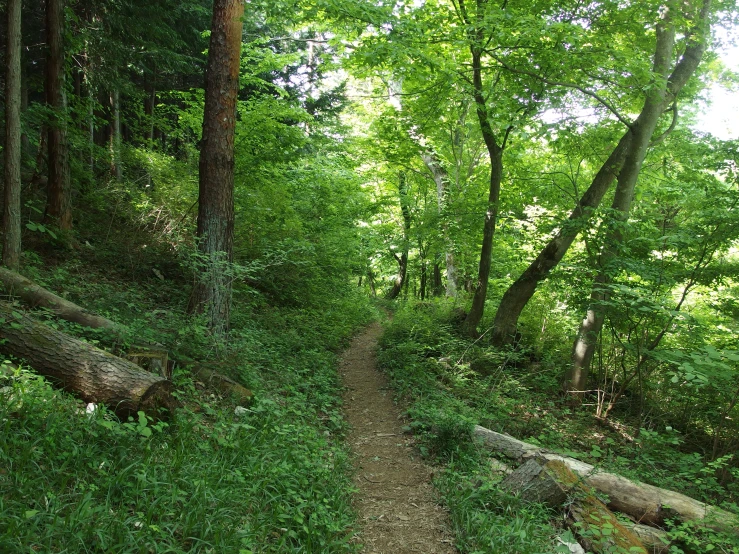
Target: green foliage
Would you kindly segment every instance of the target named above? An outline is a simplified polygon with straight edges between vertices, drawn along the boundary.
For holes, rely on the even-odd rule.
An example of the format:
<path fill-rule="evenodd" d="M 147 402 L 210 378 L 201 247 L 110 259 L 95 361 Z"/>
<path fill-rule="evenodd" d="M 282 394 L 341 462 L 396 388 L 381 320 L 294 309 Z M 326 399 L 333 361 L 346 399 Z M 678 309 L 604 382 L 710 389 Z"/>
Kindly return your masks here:
<path fill-rule="evenodd" d="M 559 398 L 558 357 L 540 357 L 536 351 L 523 349 L 499 350 L 489 347 L 484 337 L 474 343 L 458 335 L 453 304 L 441 302 L 408 302 L 398 310 L 381 339 L 380 364 L 391 379 L 394 387 L 409 405 L 410 428 L 419 438 L 421 451 L 435 462 L 448 464 L 437 483 L 449 507 L 463 552 L 506 552 L 499 540 L 505 537 L 517 545 L 510 551 L 533 552 L 553 551 L 551 514 L 538 508 L 521 506 L 495 490 L 497 480 L 492 476 L 487 456 L 470 442 L 469 428 L 476 423 L 582 460 L 611 471 L 735 510 L 737 473 L 733 452 L 714 460 L 686 447 L 686 436 L 671 427 L 655 428 L 656 415 L 649 428 L 634 428 L 634 419 L 620 418 L 610 428 L 597 424 L 587 407 L 575 409 Z M 689 533 L 689 526 L 674 530 L 679 546 L 700 551 L 711 543 L 731 552 L 732 538 L 715 533 Z M 717 350 L 713 357 L 700 358 L 708 365 L 725 360 Z"/>
<path fill-rule="evenodd" d="M 556 530 L 545 523 L 553 515 L 537 504 L 525 504 L 516 498 L 501 492 L 497 487 L 497 481 L 491 480 L 489 469 L 483 459 L 474 463 L 469 459 L 448 468 L 436 482 L 451 513 L 460 551 L 472 554 L 492 553 L 541 554 L 548 552 L 562 552 L 552 538 Z"/>
<path fill-rule="evenodd" d="M 45 551 L 134 552 L 202 552 L 204 547 L 222 551 L 285 552 L 349 552 L 352 517 L 347 453 L 340 441 L 344 425 L 339 410 L 335 355 L 325 348 L 338 349 L 345 337 L 370 315 L 365 304 L 348 297 L 332 303 L 341 317 L 297 310 L 254 312 L 238 310 L 227 359 L 236 361 L 229 372 L 253 389 L 257 399 L 248 409 L 235 412 L 232 401 L 207 393 L 182 368 L 176 375 L 179 399 L 185 406 L 171 422 L 152 423 L 142 412 L 121 423 L 102 406 L 91 412 L 65 394 L 54 391 L 42 379 L 22 370 L 4 379 L 0 415 L 2 431 L 0 486 L 0 549 L 4 552 L 25 552 L 29 547 Z M 190 344 L 186 352 L 206 357 L 209 351 Z M 192 340 L 196 328 L 179 327 L 182 332 Z M 224 371 L 214 359 L 211 367 Z"/>

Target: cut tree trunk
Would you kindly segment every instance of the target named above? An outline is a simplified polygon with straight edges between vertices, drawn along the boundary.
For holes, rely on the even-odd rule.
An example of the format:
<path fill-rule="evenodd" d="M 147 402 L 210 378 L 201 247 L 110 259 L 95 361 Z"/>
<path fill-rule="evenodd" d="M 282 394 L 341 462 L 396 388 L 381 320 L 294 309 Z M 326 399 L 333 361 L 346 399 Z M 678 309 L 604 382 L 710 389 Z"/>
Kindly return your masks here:
<path fill-rule="evenodd" d="M 622 524 L 610 510 L 598 499 L 590 488 L 584 485 L 582 480 L 560 460 L 549 460 L 539 457 L 528 460 L 501 483 L 501 489 L 516 493 L 524 501 L 542 503 L 553 508 L 559 508 L 566 504 L 568 508 L 568 524 L 589 550 L 597 554 L 617 551 L 647 554 L 647 550 L 639 538 Z"/>
<path fill-rule="evenodd" d="M 562 461 L 571 470 L 584 479 L 587 484 L 609 497 L 608 507 L 613 510 L 628 514 L 638 522 L 654 526 L 663 525 L 666 518 L 676 517 L 684 521 L 694 521 L 706 527 L 733 534 L 739 534 L 739 516 L 711 505 L 706 504 L 679 493 L 628 479 L 612 473 L 604 472 L 593 466 L 575 459 L 559 455 L 501 433 L 495 432 L 477 425 L 474 430 L 474 435 L 480 439 L 486 447 L 495 452 L 502 453 L 510 458 L 520 460 L 536 457 Z"/>
<path fill-rule="evenodd" d="M 89 312 L 83 308 L 54 294 L 19 274 L 4 268 L 0 268 L 0 282 L 4 287 L 5 291 L 12 296 L 21 298 L 29 307 L 41 307 L 49 309 L 57 316 L 68 321 L 92 328 L 107 329 L 119 334 L 120 330 L 118 325 L 103 317 Z"/>
<path fill-rule="evenodd" d="M 86 402 L 103 403 L 123 417 L 141 410 L 154 417 L 162 417 L 161 408 L 172 411 L 176 404 L 172 394 L 173 387 L 171 381 L 143 370 L 134 364 L 42 324 L 17 311 L 8 303 L 0 302 L 0 351 L 18 358 L 25 359 L 36 371 L 67 390 L 76 394 Z"/>

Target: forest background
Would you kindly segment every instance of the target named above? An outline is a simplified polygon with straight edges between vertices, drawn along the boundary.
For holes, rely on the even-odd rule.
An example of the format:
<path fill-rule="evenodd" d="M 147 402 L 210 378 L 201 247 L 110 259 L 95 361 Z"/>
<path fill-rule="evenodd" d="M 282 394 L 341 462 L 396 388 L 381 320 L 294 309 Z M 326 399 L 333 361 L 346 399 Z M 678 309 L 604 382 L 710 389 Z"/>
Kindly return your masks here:
<path fill-rule="evenodd" d="M 717 82 L 733 90 L 738 77 L 717 54 L 734 42 L 737 13 L 734 1 L 657 2 L 323 1 L 246 2 L 240 22 L 232 143 L 211 153 L 234 173 L 208 186 L 203 135 L 208 89 L 217 69 L 207 69 L 213 13 L 241 2 L 108 0 L 26 2 L 6 0 L 4 132 L 3 263 L 49 289 L 119 323 L 126 331 L 117 337 L 59 320 L 43 309 L 35 314 L 53 327 L 119 354 L 140 341 L 165 345 L 176 362 L 173 376 L 183 409 L 172 424 L 135 416 L 121 425 L 105 410 L 79 422 L 77 401 L 53 391 L 27 370 L 9 370 L 4 382 L 1 547 L 11 553 L 33 545 L 51 551 L 348 551 L 355 547 L 334 357 L 350 334 L 378 313 L 370 299 L 397 311 L 382 340 L 380 360 L 405 403 L 425 454 L 448 466 L 438 484 L 453 516 L 461 551 L 496 551 L 495 537 L 504 537 L 509 551 L 545 552 L 558 532 L 551 516 L 519 506 L 496 491 L 469 436 L 476 422 L 736 511 L 739 491 L 739 411 L 737 143 L 698 130 L 706 87 Z M 212 391 L 193 375 L 200 366 L 226 373 L 256 394 L 244 417 L 233 420 L 233 400 Z M 674 521 L 674 551 L 732 550 L 737 539 Z M 203 228 L 205 198 L 223 184 L 232 197 L 215 219 L 230 222 L 222 245 L 207 246 L 215 231 Z"/>

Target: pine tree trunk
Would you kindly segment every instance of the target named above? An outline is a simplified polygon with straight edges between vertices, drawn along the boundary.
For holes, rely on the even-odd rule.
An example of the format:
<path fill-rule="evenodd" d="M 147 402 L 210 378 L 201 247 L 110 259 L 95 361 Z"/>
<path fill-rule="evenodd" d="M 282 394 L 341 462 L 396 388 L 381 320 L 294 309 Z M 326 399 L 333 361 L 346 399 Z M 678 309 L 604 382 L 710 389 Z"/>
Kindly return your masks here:
<path fill-rule="evenodd" d="M 64 0 L 46 0 L 46 31 L 47 41 L 46 94 L 47 103 L 54 113 L 55 120 L 48 127 L 48 189 L 45 219 L 55 224 L 62 230 L 72 229 L 71 188 L 67 132 L 67 109 L 64 85 L 65 78 L 64 65 Z"/>
<path fill-rule="evenodd" d="M 242 0 L 214 0 L 212 26 L 208 58 L 202 145 L 199 168 L 199 204 L 197 228 L 198 248 L 202 258 L 203 267 L 194 288 L 189 310 L 197 312 L 207 312 L 210 328 L 217 334 L 225 333 L 229 326 L 231 299 L 231 286 L 230 265 L 233 260 L 234 206 L 233 196 L 234 180 L 234 142 L 242 31 L 242 19 L 244 8 Z"/>
<path fill-rule="evenodd" d="M 121 331 L 120 327 L 110 320 L 90 312 L 79 306 L 46 290 L 30 280 L 15 272 L 0 267 L 0 289 L 5 294 L 22 299 L 30 307 L 42 307 L 48 309 L 58 317 L 90 328 L 105 329 L 117 334 Z"/>
<path fill-rule="evenodd" d="M 124 416 L 142 410 L 153 416 L 159 416 L 159 409 L 164 408 L 171 411 L 176 404 L 171 395 L 173 388 L 171 382 L 159 376 L 145 371 L 136 365 L 35 321 L 20 313 L 9 304 L 0 301 L 0 351 L 25 360 L 38 372 L 65 389 L 78 395 L 86 402 L 103 403 L 120 415 Z"/>
<path fill-rule="evenodd" d="M 20 116 L 21 108 L 21 0 L 7 0 L 6 88 L 5 95 L 5 103 L 4 196 L 2 224 L 3 237 L 2 250 L 2 264 L 12 269 L 17 269 L 20 263 L 21 243 L 21 132 Z"/>

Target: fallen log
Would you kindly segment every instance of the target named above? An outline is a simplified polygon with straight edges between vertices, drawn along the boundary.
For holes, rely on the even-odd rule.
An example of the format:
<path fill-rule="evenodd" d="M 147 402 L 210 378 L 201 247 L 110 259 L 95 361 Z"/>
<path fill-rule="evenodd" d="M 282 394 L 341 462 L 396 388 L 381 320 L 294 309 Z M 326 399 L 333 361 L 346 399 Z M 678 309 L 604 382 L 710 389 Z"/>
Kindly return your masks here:
<path fill-rule="evenodd" d="M 0 351 L 15 357 L 25 359 L 34 370 L 67 390 L 76 394 L 86 402 L 103 403 L 122 417 L 141 410 L 154 417 L 162 417 L 161 409 L 171 410 L 177 405 L 172 395 L 172 382 L 162 377 L 145 371 L 136 365 L 36 321 L 21 313 L 5 302 L 0 302 Z"/>
<path fill-rule="evenodd" d="M 68 321 L 92 328 L 106 329 L 119 334 L 121 331 L 118 325 L 112 321 L 88 311 L 81 307 L 47 290 L 21 275 L 6 268 L 0 267 L 0 282 L 9 295 L 21 298 L 30 308 L 41 307 L 51 310 L 57 316 Z"/>
<path fill-rule="evenodd" d="M 595 495 L 592 489 L 584 485 L 583 480 L 569 469 L 565 463 L 559 460 L 549 460 L 539 457 L 534 457 L 529 459 L 501 482 L 500 487 L 516 494 L 525 501 L 541 503 L 553 508 L 567 507 L 568 511 L 567 524 L 583 543 L 586 548 L 595 553 L 625 552 L 647 554 L 647 549 L 638 537 L 621 523 L 616 517 Z"/>
<path fill-rule="evenodd" d="M 473 433 L 488 449 L 501 453 L 513 459 L 522 460 L 535 456 L 540 456 L 550 460 L 559 460 L 566 464 L 573 472 L 584 478 L 587 484 L 609 497 L 608 508 L 627 514 L 640 523 L 656 526 L 662 526 L 666 518 L 675 517 L 684 521 L 694 521 L 709 528 L 732 534 L 739 534 L 739 516 L 676 492 L 631 480 L 615 474 L 602 471 L 591 465 L 572 458 L 553 453 L 529 443 L 524 442 L 504 434 L 495 432 L 480 426 L 476 426 Z"/>
<path fill-rule="evenodd" d="M 224 394 L 233 396 L 239 404 L 249 404 L 253 397 L 252 391 L 243 386 L 234 380 L 226 376 L 206 368 L 196 366 L 190 369 L 194 377 L 203 381 L 206 385 L 210 386 Z"/>

